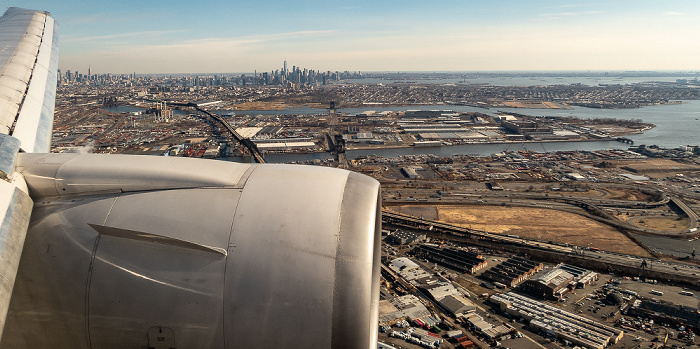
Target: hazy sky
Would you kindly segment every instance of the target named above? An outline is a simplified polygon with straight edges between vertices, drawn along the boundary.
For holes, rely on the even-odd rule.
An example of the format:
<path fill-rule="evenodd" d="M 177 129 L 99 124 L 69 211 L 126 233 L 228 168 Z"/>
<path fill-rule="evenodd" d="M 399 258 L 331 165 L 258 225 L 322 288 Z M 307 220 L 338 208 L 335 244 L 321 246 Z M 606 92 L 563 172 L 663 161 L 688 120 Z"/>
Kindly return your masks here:
<path fill-rule="evenodd" d="M 404 71 L 549 70 L 700 70 L 700 1 L 653 0 L 616 1 L 612 0 L 568 2 L 564 1 L 414 0 L 303 0 L 299 1 L 123 0 L 52 0 L 26 1 L 21 4 L 0 0 L 3 12 L 9 5 L 50 11 L 59 24 L 60 69 L 86 72 L 91 65 L 93 73 L 162 73 L 247 72 L 280 69 L 285 59 L 292 65 L 321 70 Z"/>

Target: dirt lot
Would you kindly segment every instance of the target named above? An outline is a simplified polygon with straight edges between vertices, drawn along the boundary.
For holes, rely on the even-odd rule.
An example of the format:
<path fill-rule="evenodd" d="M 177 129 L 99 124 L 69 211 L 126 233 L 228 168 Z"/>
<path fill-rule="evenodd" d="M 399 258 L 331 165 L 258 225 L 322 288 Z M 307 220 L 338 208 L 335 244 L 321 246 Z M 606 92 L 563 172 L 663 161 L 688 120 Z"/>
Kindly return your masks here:
<path fill-rule="evenodd" d="M 518 108 L 523 108 L 550 109 L 570 109 L 570 107 L 559 103 L 553 102 L 528 101 L 527 101 L 508 101 L 503 103 L 509 107 Z"/>
<path fill-rule="evenodd" d="M 686 230 L 690 227 L 690 222 L 688 218 L 670 217 L 638 217 L 630 219 L 630 223 L 635 225 L 660 231 L 678 231 L 678 232 Z"/>
<path fill-rule="evenodd" d="M 560 194 L 563 195 L 569 196 L 584 197 L 603 197 L 607 195 L 609 195 L 605 192 L 597 189 L 590 189 L 592 190 L 582 191 L 563 191 L 551 192 L 550 195 L 555 197 Z"/>
<path fill-rule="evenodd" d="M 687 164 L 678 162 L 668 159 L 646 159 L 644 160 L 636 160 L 633 162 L 621 161 L 616 164 L 618 167 L 630 170 L 635 173 L 654 178 L 674 177 L 677 173 L 683 173 L 700 171 L 700 166 L 692 164 Z"/>
<path fill-rule="evenodd" d="M 454 205 L 439 206 L 429 205 L 423 206 L 403 206 L 391 207 L 392 210 L 429 219 L 434 219 L 461 226 L 506 235 L 517 235 L 522 238 L 569 243 L 574 245 L 596 247 L 609 251 L 649 257 L 648 253 L 622 233 L 612 227 L 573 213 L 541 208 L 519 207 L 510 207 L 471 205 L 460 206 Z"/>
<path fill-rule="evenodd" d="M 620 200 L 641 201 L 646 201 L 650 199 L 649 195 L 634 190 L 611 188 L 606 188 L 603 190 L 607 192 L 606 199 L 613 200 Z"/>
<path fill-rule="evenodd" d="M 236 104 L 234 107 L 235 110 L 279 110 L 288 109 L 294 106 L 281 102 L 243 102 L 245 103 Z"/>
<path fill-rule="evenodd" d="M 468 280 L 462 278 L 458 278 L 458 279 L 454 281 L 475 295 L 480 296 L 486 293 L 490 296 L 497 293 L 496 291 L 485 288 L 475 283 Z"/>

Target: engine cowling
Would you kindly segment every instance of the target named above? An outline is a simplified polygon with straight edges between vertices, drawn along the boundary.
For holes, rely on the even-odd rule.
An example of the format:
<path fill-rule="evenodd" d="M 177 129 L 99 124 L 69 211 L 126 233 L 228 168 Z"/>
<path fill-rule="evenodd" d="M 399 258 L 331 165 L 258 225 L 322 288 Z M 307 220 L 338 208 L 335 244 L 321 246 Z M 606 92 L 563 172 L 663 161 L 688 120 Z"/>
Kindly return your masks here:
<path fill-rule="evenodd" d="M 379 183 L 366 176 L 343 170 L 309 166 L 241 164 L 207 160 L 116 155 L 20 154 L 17 171 L 23 174 L 35 205 L 20 263 L 1 348 L 43 347 L 104 348 L 181 348 L 200 347 L 223 348 L 291 348 L 308 347 L 363 348 L 376 347 L 378 306 L 380 217 Z"/>

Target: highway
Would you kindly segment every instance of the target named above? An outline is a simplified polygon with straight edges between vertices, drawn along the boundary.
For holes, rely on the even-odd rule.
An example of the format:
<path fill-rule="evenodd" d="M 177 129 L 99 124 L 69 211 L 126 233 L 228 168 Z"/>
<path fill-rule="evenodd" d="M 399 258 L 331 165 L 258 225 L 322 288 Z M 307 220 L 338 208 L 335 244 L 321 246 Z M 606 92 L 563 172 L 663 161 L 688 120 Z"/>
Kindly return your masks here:
<path fill-rule="evenodd" d="M 670 196 L 670 200 L 688 216 L 690 220 L 690 229 L 698 228 L 698 214 L 684 202 L 679 198 L 675 196 Z"/>
<path fill-rule="evenodd" d="M 542 193 L 507 191 L 495 191 L 479 189 L 472 191 L 440 191 L 433 189 L 424 189 L 414 188 L 396 189 L 392 188 L 383 191 L 383 201 L 387 203 L 400 203 L 411 204 L 418 202 L 429 204 L 459 204 L 468 203 L 510 206 L 535 206 L 543 208 L 555 209 L 572 212 L 583 215 L 619 229 L 647 235 L 668 236 L 678 237 L 680 232 L 672 231 L 662 231 L 636 225 L 620 220 L 611 214 L 610 210 L 621 212 L 637 212 L 656 209 L 668 204 L 676 204 L 690 219 L 689 229 L 685 230 L 685 234 L 694 234 L 693 228 L 698 228 L 699 224 L 698 216 L 691 208 L 678 198 L 658 193 L 660 200 L 651 202 L 608 199 L 601 197 L 582 197 L 566 195 L 559 193 Z"/>
<path fill-rule="evenodd" d="M 249 139 L 243 137 L 226 121 L 219 115 L 210 112 L 205 110 L 200 107 L 195 103 L 183 103 L 171 102 L 168 104 L 174 105 L 194 108 L 196 110 L 207 115 L 219 123 L 226 128 L 236 141 L 243 145 L 249 151 L 251 155 L 254 159 L 256 163 L 267 163 L 264 159 L 262 154 L 255 144 Z M 147 100 L 147 101 L 155 102 L 151 100 Z"/>
<path fill-rule="evenodd" d="M 244 138 L 226 121 L 219 115 L 211 113 L 201 108 L 194 103 L 188 103 L 187 105 L 207 115 L 222 124 L 232 135 L 236 141 L 240 143 L 249 150 L 249 151 L 257 163 L 265 163 L 265 161 L 262 154 L 257 147 L 251 140 Z"/>

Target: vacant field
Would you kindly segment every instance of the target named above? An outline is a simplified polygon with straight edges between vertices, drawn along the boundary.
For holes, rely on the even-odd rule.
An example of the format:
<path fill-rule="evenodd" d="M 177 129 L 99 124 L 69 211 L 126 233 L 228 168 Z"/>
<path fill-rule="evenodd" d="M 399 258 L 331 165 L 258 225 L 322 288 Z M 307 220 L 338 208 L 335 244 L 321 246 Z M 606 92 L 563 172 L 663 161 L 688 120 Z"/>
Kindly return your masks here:
<path fill-rule="evenodd" d="M 394 206 L 389 209 L 404 214 L 431 220 L 439 220 L 438 211 L 437 207 L 428 205 L 424 206 L 414 205 L 416 206 Z"/>
<path fill-rule="evenodd" d="M 440 206 L 428 205 L 408 206 L 391 207 L 392 210 L 429 219 L 437 215 L 437 220 L 456 225 L 504 235 L 517 235 L 523 238 L 566 243 L 581 246 L 597 247 L 608 251 L 625 253 L 642 256 L 650 256 L 647 252 L 622 233 L 611 227 L 601 223 L 573 213 L 541 208 L 488 206 L 484 205 L 467 205 L 463 206 L 453 205 Z"/>
<path fill-rule="evenodd" d="M 643 160 L 636 160 L 632 162 L 624 161 L 618 161 L 616 166 L 634 173 L 647 176 L 651 178 L 656 178 L 671 177 L 683 172 L 687 175 L 700 171 L 700 166 L 692 164 L 687 164 L 678 162 L 668 159 L 645 159 Z"/>
<path fill-rule="evenodd" d="M 604 192 L 597 189 L 590 189 L 592 190 L 580 191 L 562 191 L 550 192 L 550 194 L 548 195 L 555 197 L 560 194 L 565 196 L 586 197 L 603 197 L 607 195 L 608 194 Z"/>
<path fill-rule="evenodd" d="M 660 231 L 672 232 L 676 231 L 678 232 L 686 230 L 690 227 L 690 221 L 688 217 L 683 218 L 677 217 L 636 217 L 629 220 L 630 223 L 641 227 L 652 229 Z"/>
<path fill-rule="evenodd" d="M 524 108 L 547 109 L 571 109 L 567 105 L 559 104 L 561 103 L 551 102 L 529 101 L 507 101 L 503 103 L 507 106 L 515 108 Z"/>
<path fill-rule="evenodd" d="M 261 102 L 246 102 L 234 105 L 234 110 L 281 110 L 291 108 L 292 106 L 282 102 Z"/>
<path fill-rule="evenodd" d="M 604 190 L 608 192 L 606 199 L 615 200 L 620 200 L 641 201 L 646 201 L 650 199 L 649 195 L 634 190 L 613 188 L 605 188 Z"/>

